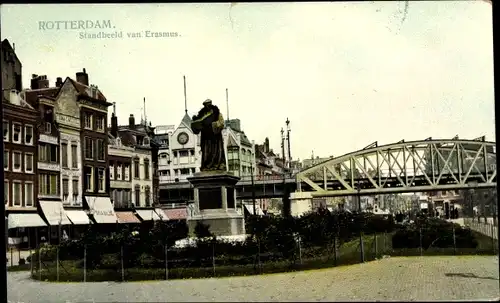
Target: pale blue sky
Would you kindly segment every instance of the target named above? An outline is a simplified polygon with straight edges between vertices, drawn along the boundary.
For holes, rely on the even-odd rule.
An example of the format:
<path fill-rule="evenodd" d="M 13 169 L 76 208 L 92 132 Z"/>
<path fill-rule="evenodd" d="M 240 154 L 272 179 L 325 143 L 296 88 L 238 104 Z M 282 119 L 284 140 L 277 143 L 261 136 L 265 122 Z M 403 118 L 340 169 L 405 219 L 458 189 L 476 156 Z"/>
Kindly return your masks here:
<path fill-rule="evenodd" d="M 119 120 L 123 125 L 131 112 L 140 118 L 143 96 L 147 101 L 147 115 L 154 125 L 179 124 L 184 112 L 182 75 L 187 76 L 188 106 L 190 114 L 194 114 L 206 98 L 211 98 L 226 114 L 225 87 L 229 88 L 230 118 L 239 118 L 247 135 L 259 144 L 269 136 L 272 148 L 280 152 L 280 130 L 288 116 L 291 122 L 292 157 L 310 157 L 312 149 L 317 156 L 339 155 L 362 148 L 375 140 L 384 145 L 404 139 L 450 138 L 456 135 L 470 139 L 483 135 L 494 142 L 494 97 L 491 5 L 485 2 L 422 1 L 405 3 L 401 2 L 237 4 L 231 8 L 230 4 L 52 5 L 1 5 L 2 38 L 15 43 L 16 51 L 23 64 L 24 86 L 28 88 L 31 74 L 46 74 L 53 84 L 58 77 L 72 76 L 85 67 L 92 83 L 98 85 L 110 102 L 116 102 Z M 177 32 L 182 36 L 175 38 L 80 40 L 78 30 L 39 31 L 39 21 L 110 20 L 117 30 L 124 32 L 162 31 Z"/>

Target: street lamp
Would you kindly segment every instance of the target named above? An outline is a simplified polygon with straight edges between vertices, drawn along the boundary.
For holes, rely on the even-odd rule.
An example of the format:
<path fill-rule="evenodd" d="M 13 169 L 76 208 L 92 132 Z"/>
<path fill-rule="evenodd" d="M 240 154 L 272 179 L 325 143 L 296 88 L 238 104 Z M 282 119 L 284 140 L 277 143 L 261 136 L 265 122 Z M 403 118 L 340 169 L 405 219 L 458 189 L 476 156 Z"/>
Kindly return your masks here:
<path fill-rule="evenodd" d="M 358 202 L 359 214 L 361 223 L 359 235 L 360 241 L 360 246 L 361 262 L 364 263 L 364 251 L 363 234 L 364 222 L 364 218 L 361 209 L 361 196 L 360 192 L 361 190 L 359 181 L 358 180 L 357 189 L 357 194 Z"/>

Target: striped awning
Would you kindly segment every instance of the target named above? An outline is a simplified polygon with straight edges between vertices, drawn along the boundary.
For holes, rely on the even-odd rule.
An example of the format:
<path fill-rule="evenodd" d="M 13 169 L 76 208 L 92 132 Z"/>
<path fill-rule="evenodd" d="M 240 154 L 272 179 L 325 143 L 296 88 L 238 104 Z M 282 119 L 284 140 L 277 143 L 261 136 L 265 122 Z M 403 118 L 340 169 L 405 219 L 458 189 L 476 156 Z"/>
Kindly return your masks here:
<path fill-rule="evenodd" d="M 156 213 L 154 209 L 145 210 L 143 209 L 141 210 L 136 210 L 137 215 L 144 221 L 149 221 L 153 220 L 155 221 L 159 221 L 161 220 L 157 213 Z"/>
<path fill-rule="evenodd" d="M 35 227 L 42 227 L 47 226 L 47 225 L 41 217 L 36 213 L 27 213 L 13 214 L 13 213 L 8 215 L 8 229 L 18 228 Z"/>
<path fill-rule="evenodd" d="M 132 223 L 141 223 L 140 221 L 134 213 L 130 211 L 117 211 L 115 212 L 118 219 L 118 222 L 123 224 Z"/>
<path fill-rule="evenodd" d="M 90 224 L 90 220 L 87 214 L 82 210 L 66 210 L 66 214 L 70 221 L 75 225 L 86 225 Z"/>

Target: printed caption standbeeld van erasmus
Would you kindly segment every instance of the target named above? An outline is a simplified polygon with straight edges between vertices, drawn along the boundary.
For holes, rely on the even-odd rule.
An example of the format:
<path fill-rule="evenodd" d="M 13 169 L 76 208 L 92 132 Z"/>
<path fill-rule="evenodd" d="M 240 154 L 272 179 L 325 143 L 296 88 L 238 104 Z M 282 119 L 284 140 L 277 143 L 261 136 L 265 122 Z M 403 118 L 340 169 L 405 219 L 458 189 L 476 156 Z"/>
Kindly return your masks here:
<path fill-rule="evenodd" d="M 133 32 L 126 32 L 124 35 L 123 31 L 94 31 L 90 32 L 86 31 L 80 31 L 77 36 L 81 39 L 101 39 L 144 38 L 173 38 L 180 37 L 179 32 L 172 32 L 144 30 L 143 31 Z M 112 24 L 111 20 L 73 20 L 71 21 L 39 21 L 39 30 L 43 31 L 60 30 L 80 30 L 99 29 L 104 30 L 117 28 Z"/>

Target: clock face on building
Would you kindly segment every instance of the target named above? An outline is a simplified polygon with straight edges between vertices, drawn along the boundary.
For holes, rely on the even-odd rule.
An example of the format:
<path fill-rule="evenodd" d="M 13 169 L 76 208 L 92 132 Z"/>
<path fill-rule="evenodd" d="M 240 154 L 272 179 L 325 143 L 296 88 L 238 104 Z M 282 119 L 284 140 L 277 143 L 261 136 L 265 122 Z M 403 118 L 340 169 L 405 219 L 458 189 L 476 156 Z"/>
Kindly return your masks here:
<path fill-rule="evenodd" d="M 182 145 L 184 145 L 189 141 L 189 137 L 187 133 L 183 132 L 181 132 L 178 136 L 177 138 L 178 142 Z"/>

